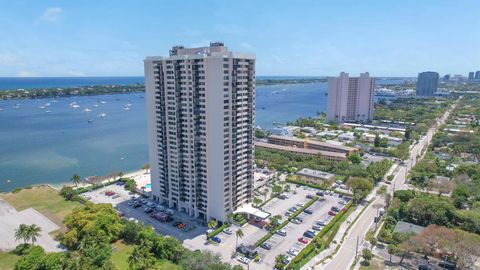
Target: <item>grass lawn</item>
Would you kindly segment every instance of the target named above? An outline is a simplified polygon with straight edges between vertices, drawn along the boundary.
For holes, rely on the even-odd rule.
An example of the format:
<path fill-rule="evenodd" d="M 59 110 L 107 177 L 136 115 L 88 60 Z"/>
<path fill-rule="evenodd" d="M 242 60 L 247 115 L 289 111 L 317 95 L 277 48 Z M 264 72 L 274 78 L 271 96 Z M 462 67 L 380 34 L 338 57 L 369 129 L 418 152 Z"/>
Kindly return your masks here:
<path fill-rule="evenodd" d="M 112 245 L 115 251 L 112 254 L 111 258 L 112 262 L 118 270 L 125 270 L 129 269 L 127 259 L 134 247 L 134 245 L 126 245 L 121 241 L 117 241 Z M 179 266 L 167 261 L 162 261 L 157 263 L 155 269 L 162 270 L 182 270 Z"/>
<path fill-rule="evenodd" d="M 16 255 L 4 252 L 0 252 L 0 269 L 5 270 L 10 270 L 14 269 L 14 267 L 15 263 L 19 260 L 20 257 Z"/>
<path fill-rule="evenodd" d="M 127 270 L 128 268 L 128 264 L 127 259 L 134 247 L 134 245 L 127 245 L 125 244 L 121 241 L 116 241 L 112 246 L 114 249 L 114 251 L 111 258 L 112 262 L 116 267 L 119 270 Z"/>
<path fill-rule="evenodd" d="M 20 211 L 29 208 L 33 208 L 44 215 L 63 228 L 63 218 L 76 207 L 81 206 L 79 202 L 65 201 L 63 197 L 59 195 L 58 191 L 47 186 L 39 186 L 28 189 L 23 189 L 17 193 L 5 193 L 0 195 L 0 197 L 6 201 L 18 211 Z"/>
<path fill-rule="evenodd" d="M 377 258 L 374 258 L 370 261 L 370 265 L 368 266 L 360 266 L 360 270 L 375 270 L 392 269 L 401 269 L 399 268 L 386 268 L 386 266 L 383 261 Z"/>

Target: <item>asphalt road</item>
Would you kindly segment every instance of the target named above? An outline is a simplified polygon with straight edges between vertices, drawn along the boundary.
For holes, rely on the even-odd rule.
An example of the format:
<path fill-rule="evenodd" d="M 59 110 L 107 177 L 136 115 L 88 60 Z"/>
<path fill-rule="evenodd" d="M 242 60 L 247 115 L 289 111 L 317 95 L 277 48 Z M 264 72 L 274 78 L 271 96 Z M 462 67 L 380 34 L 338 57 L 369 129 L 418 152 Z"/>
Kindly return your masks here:
<path fill-rule="evenodd" d="M 360 217 L 350 230 L 350 231 L 343 244 L 330 262 L 321 268 L 324 269 L 338 270 L 343 269 L 348 269 L 353 264 L 357 248 L 357 243 L 360 245 L 363 241 L 364 237 L 370 228 L 377 213 L 378 208 L 384 207 L 384 198 L 377 196 Z M 402 167 L 401 165 L 395 174 L 391 185 L 389 185 L 387 189 L 389 193 L 393 193 L 394 190 L 407 189 L 408 187 L 405 183 L 405 181 L 407 174 L 415 164 L 417 161 L 417 156 L 421 155 L 422 150 L 427 147 L 431 141 L 432 137 L 437 130 L 436 127 L 432 127 L 428 131 L 411 150 L 410 157 Z M 451 110 L 450 108 L 437 122 L 439 126 L 445 122 L 449 115 Z M 358 249 L 358 254 L 361 254 L 361 246 Z"/>

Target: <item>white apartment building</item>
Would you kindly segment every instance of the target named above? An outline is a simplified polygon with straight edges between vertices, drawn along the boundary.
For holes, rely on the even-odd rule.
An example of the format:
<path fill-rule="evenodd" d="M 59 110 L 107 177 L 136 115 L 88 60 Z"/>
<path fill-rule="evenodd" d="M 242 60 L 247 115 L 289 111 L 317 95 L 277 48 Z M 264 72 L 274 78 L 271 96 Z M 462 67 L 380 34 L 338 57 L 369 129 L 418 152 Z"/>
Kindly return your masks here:
<path fill-rule="evenodd" d="M 339 77 L 328 77 L 328 95 L 327 122 L 333 121 L 338 123 L 349 122 L 369 122 L 373 119 L 375 79 L 370 77 L 368 72 L 360 74 L 360 77 L 349 77 L 348 73 L 342 72 Z"/>
<path fill-rule="evenodd" d="M 169 57 L 148 57 L 144 60 L 145 70 L 146 99 L 148 113 L 149 151 L 153 199 L 204 221 L 215 219 L 221 222 L 226 221 L 226 215 L 252 200 L 253 182 L 253 134 L 255 107 L 255 54 L 230 52 L 222 43 L 216 42 L 207 47 L 191 48 L 176 46 L 171 49 Z"/>

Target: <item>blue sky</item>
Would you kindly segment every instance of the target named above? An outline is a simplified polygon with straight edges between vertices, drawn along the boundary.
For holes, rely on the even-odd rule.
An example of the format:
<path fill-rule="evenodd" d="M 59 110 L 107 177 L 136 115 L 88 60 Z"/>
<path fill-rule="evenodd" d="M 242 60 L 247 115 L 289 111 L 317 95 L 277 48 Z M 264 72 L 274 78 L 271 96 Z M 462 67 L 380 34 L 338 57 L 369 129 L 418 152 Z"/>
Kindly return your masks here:
<path fill-rule="evenodd" d="M 214 40 L 223 41 L 231 50 L 255 52 L 257 56 L 257 75 L 309 75 L 313 76 L 334 75 L 343 70 L 352 74 L 368 71 L 375 76 L 415 76 L 419 71 L 432 70 L 441 73 L 464 74 L 472 70 L 480 70 L 480 0 L 451 1 L 437 0 L 349 0 L 318 0 L 208 1 L 141 1 L 102 0 L 90 1 L 46 1 L 0 0 L 0 76 L 114 76 L 143 75 L 143 57 L 150 55 L 166 55 L 171 45 L 200 46 Z"/>

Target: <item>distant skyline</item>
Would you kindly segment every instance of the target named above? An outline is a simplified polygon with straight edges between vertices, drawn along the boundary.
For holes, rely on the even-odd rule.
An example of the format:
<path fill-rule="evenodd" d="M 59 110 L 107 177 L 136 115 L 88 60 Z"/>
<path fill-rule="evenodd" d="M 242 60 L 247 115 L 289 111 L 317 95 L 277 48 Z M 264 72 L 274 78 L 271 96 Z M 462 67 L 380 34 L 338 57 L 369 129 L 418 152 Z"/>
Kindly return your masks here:
<path fill-rule="evenodd" d="M 210 41 L 223 41 L 231 50 L 257 53 L 257 76 L 333 76 L 344 70 L 354 77 L 367 70 L 372 76 L 415 77 L 421 71 L 437 71 L 441 76 L 447 73 L 468 75 L 468 72 L 480 70 L 480 42 L 478 12 L 480 8 L 480 1 L 415 0 L 397 1 L 372 0 L 358 1 L 306 1 L 181 1 L 14 1 L 0 0 L 0 77 L 61 76 L 143 76 L 143 58 L 152 55 L 163 55 L 174 45 L 182 44 L 188 47 L 207 46 Z"/>

